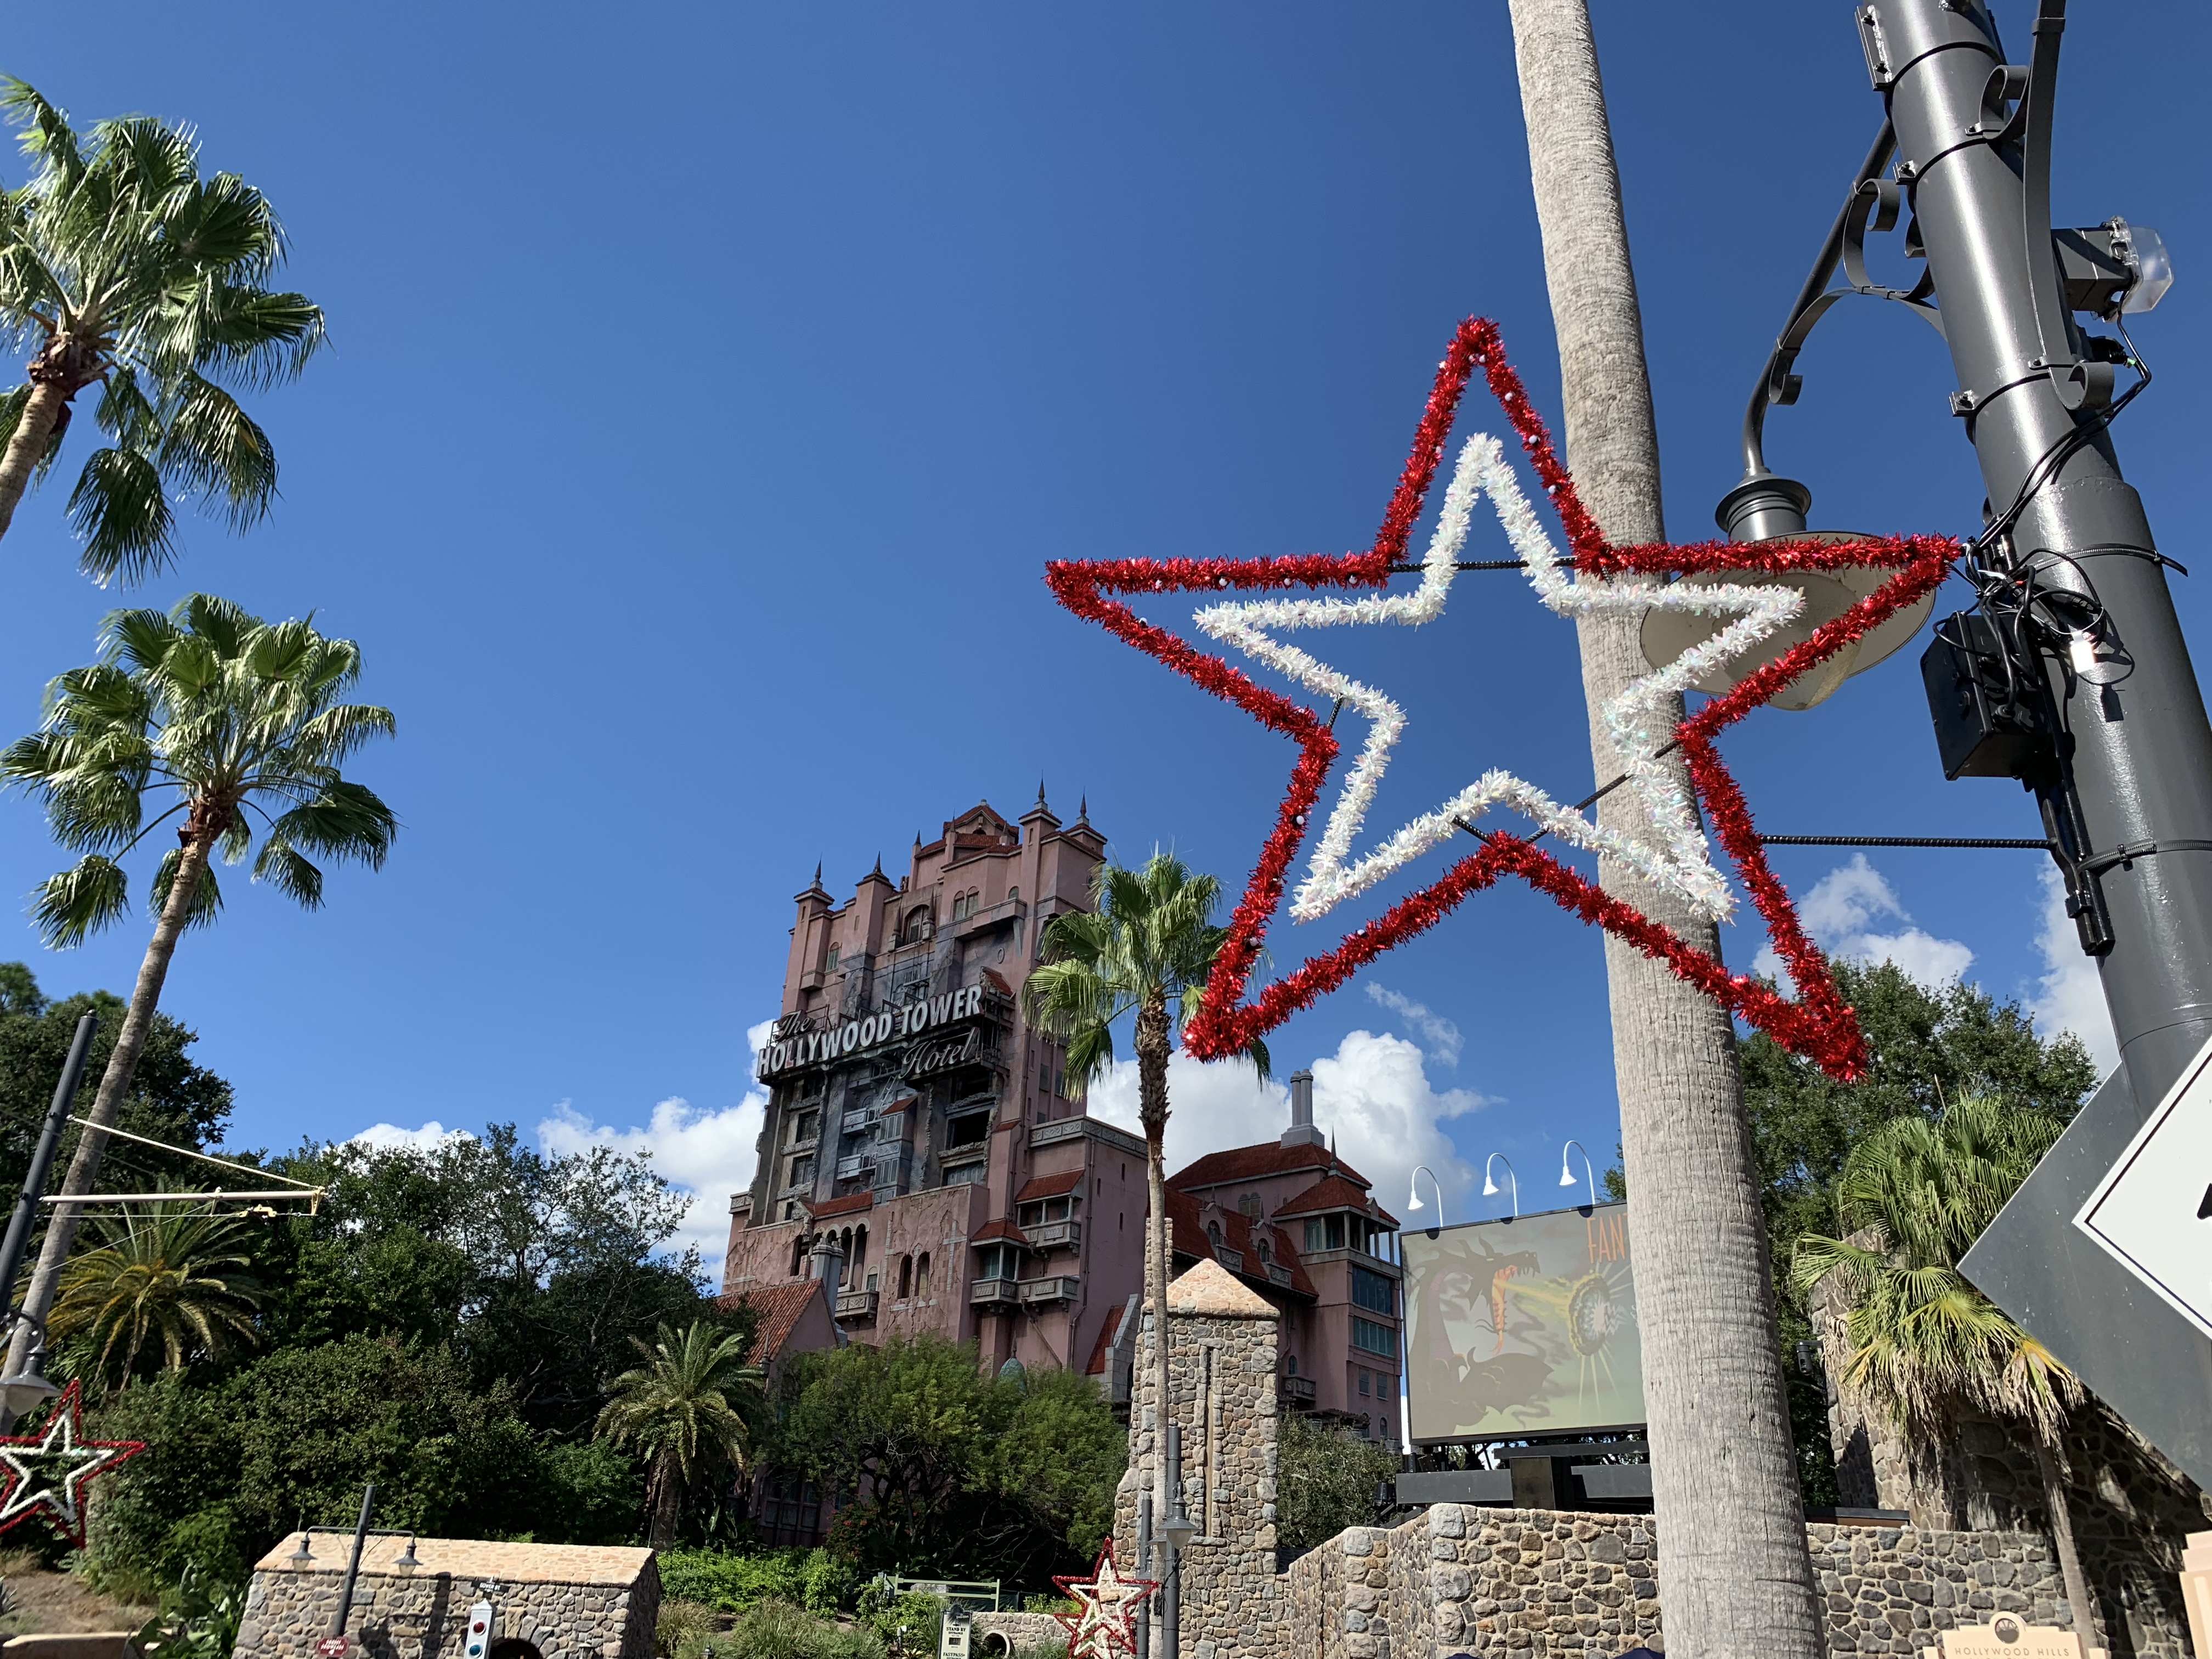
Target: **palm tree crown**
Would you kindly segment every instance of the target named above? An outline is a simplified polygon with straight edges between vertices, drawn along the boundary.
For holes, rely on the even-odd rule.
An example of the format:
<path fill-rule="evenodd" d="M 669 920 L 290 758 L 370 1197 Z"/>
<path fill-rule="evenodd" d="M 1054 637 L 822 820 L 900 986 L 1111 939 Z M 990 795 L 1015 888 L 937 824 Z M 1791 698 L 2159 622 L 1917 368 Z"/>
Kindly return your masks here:
<path fill-rule="evenodd" d="M 196 1358 L 220 1358 L 235 1340 L 250 1346 L 257 1340 L 253 1317 L 261 1300 L 259 1282 L 246 1270 L 251 1261 L 236 1220 L 209 1215 L 156 1211 L 96 1222 L 102 1243 L 69 1265 L 47 1328 L 54 1342 L 86 1332 L 96 1348 L 92 1369 L 104 1376 L 112 1364 L 118 1380 L 128 1380 L 149 1342 L 158 1344 L 166 1367 L 179 1370 Z"/>
<path fill-rule="evenodd" d="M 84 546 L 82 567 L 99 580 L 137 578 L 159 567 L 173 553 L 174 498 L 195 499 L 240 530 L 264 515 L 276 489 L 273 447 L 234 394 L 292 379 L 325 340 L 322 310 L 302 295 L 267 287 L 286 252 L 282 228 L 263 194 L 231 173 L 201 177 L 198 139 L 189 129 L 137 116 L 100 123 L 79 135 L 62 112 L 21 81 L 0 81 L 0 100 L 35 165 L 27 184 L 0 193 L 0 337 L 33 349 L 24 384 L 0 394 L 0 536 L 29 481 L 54 465 L 76 393 L 96 383 L 103 387 L 94 416 L 110 442 L 88 457 L 68 506 Z"/>
<path fill-rule="evenodd" d="M 1956 1265 L 2063 1129 L 2057 1119 L 2039 1111 L 2009 1109 L 1992 1098 L 1960 1097 L 1936 1120 L 1911 1116 L 1892 1121 L 1852 1150 L 1841 1178 L 1838 1200 L 1847 1237 L 1802 1237 L 1796 1248 L 1792 1277 L 1807 1300 L 1830 1277 L 1850 1308 L 1844 1328 L 1850 1351 L 1844 1380 L 1917 1433 L 1939 1430 L 1960 1402 L 2027 1425 L 2041 1443 L 2054 1439 L 2080 1389 L 2072 1375 L 2049 1351 L 1962 1278 Z"/>
<path fill-rule="evenodd" d="M 726 1468 L 743 1474 L 749 1467 L 753 1422 L 764 1401 L 762 1370 L 744 1364 L 745 1338 L 696 1321 L 679 1335 L 662 1323 L 652 1345 L 631 1338 L 647 1364 L 619 1375 L 610 1386 L 611 1398 L 598 1419 L 597 1433 L 619 1445 L 635 1444 L 649 1460 L 647 1503 L 650 1542 L 657 1548 L 672 1543 L 680 1506 L 686 1493 L 703 1477 Z"/>
<path fill-rule="evenodd" d="M 1210 920 L 1222 896 L 1218 878 L 1192 872 L 1171 854 L 1158 852 L 1136 870 L 1103 862 L 1092 874 L 1093 911 L 1061 913 L 1048 922 L 1042 942 L 1044 962 L 1030 974 L 1023 990 L 1029 1022 L 1065 1045 L 1069 1077 L 1088 1086 L 1110 1070 L 1115 1056 L 1112 1026 L 1127 1013 L 1164 1015 L 1167 1036 L 1196 1013 L 1211 968 L 1228 931 Z M 1264 1077 L 1270 1065 L 1265 1045 L 1255 1039 L 1246 1054 Z"/>
<path fill-rule="evenodd" d="M 181 848 L 167 852 L 155 876 L 151 902 L 158 915 L 185 858 L 192 858 L 191 921 L 212 921 L 221 900 L 207 854 L 219 842 L 227 862 L 239 863 L 260 843 L 252 873 L 311 909 L 322 902 L 323 872 L 310 856 L 381 866 L 398 826 L 392 812 L 370 789 L 342 777 L 339 763 L 369 738 L 394 732 L 388 709 L 337 701 L 359 677 L 361 655 L 353 641 L 325 638 L 307 621 L 265 623 L 220 598 L 192 594 L 167 616 L 150 610 L 117 611 L 104 623 L 102 660 L 64 673 L 50 685 L 44 727 L 0 752 L 0 780 L 21 783 L 41 796 L 56 839 L 86 855 L 40 889 L 35 914 L 50 945 L 73 945 L 125 913 L 128 880 L 118 861 L 167 819 L 182 812 Z M 145 807 L 167 801 L 149 820 Z"/>

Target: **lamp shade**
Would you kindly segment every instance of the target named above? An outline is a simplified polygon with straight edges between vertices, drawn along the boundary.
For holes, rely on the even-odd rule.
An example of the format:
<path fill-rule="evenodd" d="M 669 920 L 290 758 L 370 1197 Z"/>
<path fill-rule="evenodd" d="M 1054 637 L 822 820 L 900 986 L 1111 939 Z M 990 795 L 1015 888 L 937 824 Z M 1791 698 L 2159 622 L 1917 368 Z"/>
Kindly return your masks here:
<path fill-rule="evenodd" d="M 1881 568 L 1854 568 L 1832 571 L 1787 573 L 1702 572 L 1683 580 L 1701 586 L 1785 586 L 1804 593 L 1807 604 L 1800 616 L 1746 653 L 1719 665 L 1692 683 L 1697 690 L 1715 696 L 1723 695 L 1752 672 L 1800 644 L 1891 580 L 1894 572 Z M 1933 593 L 1894 615 L 1790 683 L 1771 700 L 1771 706 L 1796 712 L 1809 709 L 1827 699 L 1850 676 L 1864 672 L 1901 648 L 1919 631 L 1933 609 Z M 1686 650 L 1705 642 L 1737 618 L 1655 610 L 1647 613 L 1641 629 L 1642 652 L 1654 668 L 1668 666 Z M 1772 539 L 1835 544 L 1869 539 L 1857 532 L 1826 532 Z"/>

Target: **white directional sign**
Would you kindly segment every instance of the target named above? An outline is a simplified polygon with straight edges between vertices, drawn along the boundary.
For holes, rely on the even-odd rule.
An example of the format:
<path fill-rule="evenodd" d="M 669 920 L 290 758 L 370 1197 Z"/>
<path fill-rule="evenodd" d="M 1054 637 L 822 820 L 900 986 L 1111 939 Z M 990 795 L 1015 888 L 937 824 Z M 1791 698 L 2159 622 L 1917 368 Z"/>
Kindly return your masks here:
<path fill-rule="evenodd" d="M 2212 1042 L 2207 1043 L 2097 1186 L 2075 1218 L 2075 1224 L 2207 1336 L 2212 1338 Z"/>

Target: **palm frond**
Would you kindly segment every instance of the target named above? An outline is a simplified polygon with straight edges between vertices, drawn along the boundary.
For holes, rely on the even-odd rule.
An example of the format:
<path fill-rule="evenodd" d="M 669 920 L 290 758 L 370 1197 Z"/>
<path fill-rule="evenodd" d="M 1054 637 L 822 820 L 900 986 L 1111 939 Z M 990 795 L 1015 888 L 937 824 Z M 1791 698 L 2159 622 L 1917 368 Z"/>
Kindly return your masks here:
<path fill-rule="evenodd" d="M 195 884 L 185 922 L 187 930 L 210 926 L 219 916 L 222 902 L 218 878 L 211 864 L 204 864 Z M 168 849 L 158 865 L 149 895 L 149 915 L 157 921 L 166 908 L 181 861 L 181 848 Z"/>
<path fill-rule="evenodd" d="M 34 891 L 33 914 L 44 943 L 52 949 L 73 947 L 119 918 L 127 908 L 127 876 L 112 860 L 100 854 L 88 854 L 70 869 L 49 878 Z"/>
<path fill-rule="evenodd" d="M 162 569 L 174 556 L 174 514 L 163 490 L 160 469 L 150 457 L 136 450 L 111 447 L 94 451 L 88 459 L 66 507 L 72 524 L 84 543 L 79 568 L 103 586 L 118 575 L 132 582 Z"/>

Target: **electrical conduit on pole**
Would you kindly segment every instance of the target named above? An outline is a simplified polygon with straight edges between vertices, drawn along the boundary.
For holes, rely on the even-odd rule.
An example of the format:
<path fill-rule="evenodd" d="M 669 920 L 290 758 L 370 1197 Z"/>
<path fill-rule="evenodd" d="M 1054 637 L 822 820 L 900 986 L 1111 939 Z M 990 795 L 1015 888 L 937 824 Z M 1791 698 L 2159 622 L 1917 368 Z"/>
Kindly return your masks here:
<path fill-rule="evenodd" d="M 2089 684 L 2055 655 L 2046 658 L 2093 860 L 2126 846 L 2158 848 L 2089 874 L 2101 886 L 2113 941 L 2100 963 L 2105 994 L 2138 1111 L 2147 1115 L 2212 1032 L 2212 731 L 2140 496 L 2123 478 L 2108 434 L 2082 442 L 2027 499 L 2011 532 L 2015 568 L 2033 571 L 2037 588 L 2095 596 L 2101 648 L 2122 647 L 2133 664 L 2114 684 Z M 2063 0 L 2042 0 L 2028 88 L 2010 82 L 2020 112 L 2007 118 L 2003 46 L 1984 0 L 1877 0 L 1856 9 L 1873 82 L 1885 93 L 1961 394 L 1958 400 L 1995 512 L 2010 507 L 2046 457 L 2096 416 L 2098 371 L 2109 386 L 2110 367 L 2090 357 L 2049 256 L 2048 153 Z M 2014 126 L 2021 148 L 2019 171 L 1999 137 Z"/>

